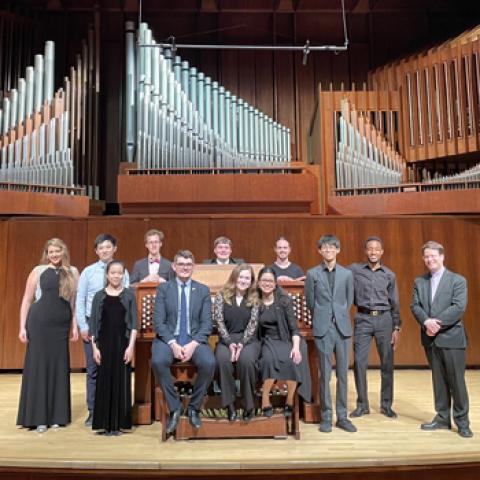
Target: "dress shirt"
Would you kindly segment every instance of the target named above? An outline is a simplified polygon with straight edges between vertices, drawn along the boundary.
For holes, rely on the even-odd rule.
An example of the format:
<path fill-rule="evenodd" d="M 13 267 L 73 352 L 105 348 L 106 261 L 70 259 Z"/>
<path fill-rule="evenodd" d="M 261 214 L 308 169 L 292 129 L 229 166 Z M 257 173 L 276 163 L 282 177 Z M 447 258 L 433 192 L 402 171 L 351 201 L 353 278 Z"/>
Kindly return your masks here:
<path fill-rule="evenodd" d="M 158 259 L 154 259 L 148 258 L 149 272 L 149 274 L 158 274 L 160 266 L 160 258 Z"/>
<path fill-rule="evenodd" d="M 375 270 L 371 269 L 368 263 L 356 263 L 347 267 L 352 271 L 354 279 L 354 304 L 358 307 L 366 308 L 370 310 L 387 311 L 391 313 L 394 326 L 401 326 L 398 290 L 396 284 L 396 277 L 393 271 L 383 265 Z"/>
<path fill-rule="evenodd" d="M 436 272 L 431 274 L 431 301 L 433 302 L 434 297 L 443 274 L 445 270 L 445 267 L 443 267 L 438 271 Z"/>
<path fill-rule="evenodd" d="M 323 269 L 326 273 L 329 285 L 330 291 L 333 296 L 335 281 L 336 265 L 332 268 L 334 269 L 329 270 L 325 262 L 323 264 Z"/>
<path fill-rule="evenodd" d="M 81 331 L 88 331 L 89 327 L 87 322 L 87 318 L 90 317 L 93 298 L 95 294 L 106 286 L 106 268 L 107 264 L 99 260 L 95 263 L 90 265 L 83 270 L 80 276 L 77 289 L 76 304 L 76 313 L 78 325 Z M 123 279 L 123 284 L 126 289 L 129 285 L 129 275 L 126 269 Z"/>

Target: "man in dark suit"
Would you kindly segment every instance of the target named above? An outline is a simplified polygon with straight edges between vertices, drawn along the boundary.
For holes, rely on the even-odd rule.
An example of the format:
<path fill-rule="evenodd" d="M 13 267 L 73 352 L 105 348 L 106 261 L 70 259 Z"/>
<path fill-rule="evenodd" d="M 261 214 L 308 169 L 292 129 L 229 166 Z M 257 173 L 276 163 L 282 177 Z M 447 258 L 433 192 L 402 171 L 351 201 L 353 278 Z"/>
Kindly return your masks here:
<path fill-rule="evenodd" d="M 231 258 L 233 242 L 229 238 L 224 236 L 220 236 L 214 240 L 214 248 L 215 258 L 211 259 L 207 259 L 203 260 L 203 264 L 216 264 L 220 265 L 237 264 L 241 264 L 246 262 L 240 258 Z"/>
<path fill-rule="evenodd" d="M 351 271 L 336 263 L 336 258 L 340 250 L 340 241 L 333 235 L 323 235 L 318 242 L 318 250 L 324 261 L 319 265 L 307 271 L 305 286 L 305 294 L 307 305 L 312 315 L 313 331 L 319 359 L 320 375 L 320 397 L 321 419 L 319 430 L 323 432 L 331 432 L 333 411 L 330 389 L 330 382 L 332 367 L 332 355 L 335 354 L 337 383 L 336 407 L 337 427 L 349 432 L 356 432 L 356 428 L 347 417 L 347 383 L 349 348 L 352 329 L 349 313 L 354 299 L 354 291 L 353 278 Z"/>
<path fill-rule="evenodd" d="M 197 366 L 197 376 L 187 411 L 190 423 L 196 428 L 200 428 L 202 423 L 199 414 L 203 399 L 213 378 L 215 367 L 215 361 L 213 353 L 208 343 L 208 338 L 212 329 L 211 305 L 210 292 L 208 287 L 191 279 L 194 267 L 194 256 L 189 250 L 179 250 L 175 256 L 172 266 L 176 274 L 175 278 L 166 283 L 160 284 L 157 290 L 154 312 L 154 324 L 156 335 L 152 347 L 152 367 L 164 394 L 170 411 L 167 433 L 172 433 L 176 428 L 183 410 L 180 398 L 174 387 L 174 383 L 170 371 L 171 364 L 176 361 L 183 362 L 191 361 Z"/>
<path fill-rule="evenodd" d="M 453 402 L 453 419 L 458 429 L 458 435 L 468 438 L 473 436 L 469 423 L 469 400 L 465 380 L 465 352 L 467 340 L 462 318 L 467 306 L 467 283 L 464 277 L 448 270 L 444 266 L 444 249 L 442 245 L 430 240 L 422 248 L 422 256 L 429 273 L 417 277 L 414 282 L 411 310 L 421 329 L 421 338 L 432 373 L 433 386 L 436 415 L 432 421 L 421 425 L 422 430 L 451 429 L 451 407 Z"/>
<path fill-rule="evenodd" d="M 150 282 L 163 283 L 176 276 L 171 267 L 171 262 L 160 255 L 164 237 L 163 232 L 155 229 L 151 229 L 144 235 L 145 246 L 148 251 L 148 256 L 135 262 L 132 273 L 130 277 L 130 282 L 132 285 L 140 282 Z"/>

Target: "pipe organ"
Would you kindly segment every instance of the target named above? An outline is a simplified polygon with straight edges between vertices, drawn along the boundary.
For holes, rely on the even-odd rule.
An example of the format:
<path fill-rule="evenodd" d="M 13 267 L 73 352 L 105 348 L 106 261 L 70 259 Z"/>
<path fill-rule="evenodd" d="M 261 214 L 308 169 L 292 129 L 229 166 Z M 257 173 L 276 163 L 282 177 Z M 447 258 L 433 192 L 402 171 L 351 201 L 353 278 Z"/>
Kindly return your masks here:
<path fill-rule="evenodd" d="M 44 54 L 35 54 L 33 65 L 27 66 L 23 76 L 9 82 L 17 87 L 5 92 L 0 108 L 0 183 L 8 187 L 1 187 L 22 191 L 33 186 L 33 191 L 44 191 L 57 193 L 84 194 L 83 189 L 75 188 L 81 185 L 88 185 L 88 195 L 98 198 L 97 173 L 97 149 L 94 131 L 98 126 L 94 109 L 96 94 L 98 97 L 98 88 L 95 89 L 95 77 L 99 67 L 93 63 L 94 55 L 94 35 L 92 30 L 88 34 L 89 40 L 82 43 L 82 53 L 76 57 L 76 65 L 70 68 L 70 75 L 64 77 L 62 86 L 56 90 L 54 85 L 55 73 L 55 46 L 53 40 L 45 43 Z"/>
<path fill-rule="evenodd" d="M 203 169 L 287 164 L 291 161 L 290 130 L 232 93 L 208 76 L 177 56 L 171 47 L 163 47 L 156 43 L 147 24 L 141 23 L 138 32 L 138 45 L 135 49 L 135 35 L 133 22 L 126 22 L 126 155 L 129 162 L 137 161 L 138 169 L 198 168 Z"/>
<path fill-rule="evenodd" d="M 371 123 L 369 118 L 362 112 L 357 111 L 348 99 L 342 99 L 341 104 L 341 110 L 339 120 L 336 159 L 336 184 L 337 188 L 365 187 L 375 185 L 396 185 L 401 183 L 405 176 L 406 168 L 406 162 L 387 140 Z"/>

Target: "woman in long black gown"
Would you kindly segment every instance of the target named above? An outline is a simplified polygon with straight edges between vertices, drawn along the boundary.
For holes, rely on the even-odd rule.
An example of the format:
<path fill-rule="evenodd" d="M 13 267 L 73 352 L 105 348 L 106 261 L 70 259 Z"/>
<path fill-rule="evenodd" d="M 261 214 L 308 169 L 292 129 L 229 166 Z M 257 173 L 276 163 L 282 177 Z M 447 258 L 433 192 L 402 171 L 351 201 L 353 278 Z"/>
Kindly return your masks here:
<path fill-rule="evenodd" d="M 123 279 L 125 272 L 124 263 L 114 260 L 108 264 L 106 269 L 107 283 L 106 288 L 96 293 L 93 299 L 90 321 L 90 328 L 92 339 L 93 356 L 98 366 L 92 428 L 102 434 L 118 436 L 123 430 L 132 428 L 131 407 L 131 362 L 133 358 L 137 327 L 136 299 L 132 291 L 123 287 Z"/>
<path fill-rule="evenodd" d="M 69 252 L 64 242 L 56 237 L 47 241 L 40 264 L 32 270 L 28 277 L 20 311 L 19 340 L 27 345 L 23 374 L 17 421 L 17 425 L 30 428 L 36 428 L 39 433 L 45 432 L 47 428 L 68 425 L 71 419 L 70 375 L 69 352 L 69 331 L 72 331 L 71 338 L 74 342 L 79 338 L 74 311 L 74 304 L 78 274 L 77 269 L 70 265 Z"/>
<path fill-rule="evenodd" d="M 216 323 L 220 341 L 216 345 L 215 354 L 218 376 L 221 392 L 222 406 L 228 408 L 228 417 L 230 421 L 235 421 L 238 416 L 235 407 L 236 389 L 235 378 L 239 379 L 244 409 L 243 420 L 248 421 L 254 416 L 254 395 L 257 379 L 257 362 L 260 351 L 260 344 L 257 339 L 258 301 L 254 283 L 255 279 L 252 267 L 247 264 L 240 264 L 235 267 L 225 285 L 216 296 L 214 302 L 214 319 Z"/>
<path fill-rule="evenodd" d="M 288 390 L 284 412 L 286 417 L 291 416 L 293 411 L 293 401 L 296 388 L 305 401 L 311 401 L 311 380 L 307 356 L 307 346 L 300 334 L 298 329 L 291 299 L 286 292 L 276 285 L 276 272 L 270 267 L 265 267 L 259 272 L 258 281 L 258 289 L 261 301 L 259 317 L 259 332 L 262 343 L 260 362 L 260 374 L 263 382 L 262 393 L 262 409 L 265 416 L 270 417 L 274 413 L 269 396 L 272 387 L 277 380 L 286 381 Z"/>

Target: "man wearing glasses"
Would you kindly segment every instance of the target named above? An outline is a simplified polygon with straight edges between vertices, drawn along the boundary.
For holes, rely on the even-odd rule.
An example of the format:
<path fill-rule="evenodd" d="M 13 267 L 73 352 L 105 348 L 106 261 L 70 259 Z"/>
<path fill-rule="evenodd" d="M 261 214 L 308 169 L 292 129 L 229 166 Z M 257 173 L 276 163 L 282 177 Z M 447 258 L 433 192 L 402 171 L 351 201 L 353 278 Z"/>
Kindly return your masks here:
<path fill-rule="evenodd" d="M 340 240 L 333 235 L 329 234 L 321 237 L 317 244 L 319 252 L 323 259 L 321 264 L 311 269 L 307 273 L 305 285 L 305 295 L 307 306 L 312 314 L 313 332 L 319 359 L 320 377 L 320 397 L 321 419 L 319 430 L 326 433 L 332 431 L 332 424 L 333 410 L 330 389 L 330 382 L 332 367 L 332 355 L 335 354 L 337 383 L 336 388 L 336 427 L 349 432 L 357 432 L 356 428 L 347 417 L 347 381 L 350 340 L 352 333 L 352 328 L 349 314 L 354 298 L 354 290 L 353 277 L 351 271 L 336 263 L 336 258 L 340 250 Z"/>
<path fill-rule="evenodd" d="M 154 313 L 154 324 L 156 336 L 152 346 L 152 367 L 166 399 L 170 413 L 166 434 L 173 433 L 183 412 L 181 399 L 175 389 L 170 369 L 171 363 L 192 361 L 197 367 L 197 375 L 187 412 L 190 423 L 194 428 L 200 428 L 202 423 L 199 414 L 203 399 L 214 375 L 215 361 L 213 353 L 208 343 L 208 338 L 212 329 L 210 288 L 191 279 L 195 264 L 193 253 L 187 250 L 181 250 L 176 253 L 172 267 L 176 275 L 174 279 L 160 285 L 157 289 Z"/>

